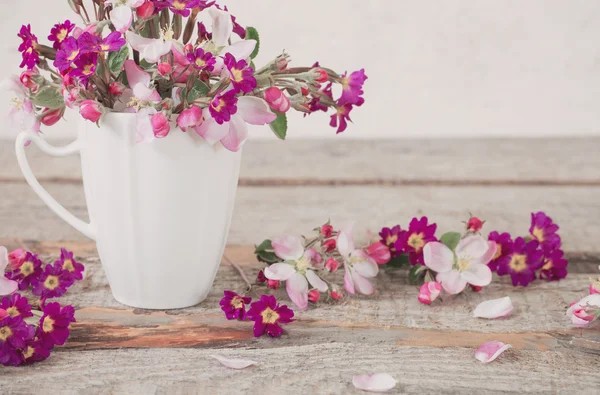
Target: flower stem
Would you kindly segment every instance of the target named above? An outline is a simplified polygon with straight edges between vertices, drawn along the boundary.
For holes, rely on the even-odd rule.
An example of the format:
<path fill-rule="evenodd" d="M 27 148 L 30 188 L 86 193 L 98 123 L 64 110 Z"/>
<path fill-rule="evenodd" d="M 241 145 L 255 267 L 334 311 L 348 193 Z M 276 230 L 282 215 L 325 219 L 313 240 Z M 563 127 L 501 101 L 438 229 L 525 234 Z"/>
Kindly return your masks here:
<path fill-rule="evenodd" d="M 223 257 L 227 263 L 234 267 L 238 272 L 246 284 L 248 288 L 247 287 L 247 291 L 250 291 L 252 289 L 252 285 L 241 267 L 237 264 L 231 260 L 225 255 L 223 255 Z"/>

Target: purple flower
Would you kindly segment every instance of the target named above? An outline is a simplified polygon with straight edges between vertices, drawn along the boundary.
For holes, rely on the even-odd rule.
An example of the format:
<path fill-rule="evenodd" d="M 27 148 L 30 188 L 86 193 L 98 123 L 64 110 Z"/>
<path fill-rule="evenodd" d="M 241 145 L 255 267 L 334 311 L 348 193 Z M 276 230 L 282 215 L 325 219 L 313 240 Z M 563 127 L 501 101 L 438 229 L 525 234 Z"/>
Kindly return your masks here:
<path fill-rule="evenodd" d="M 22 296 L 17 293 L 15 293 L 9 296 L 5 296 L 0 302 L 0 309 L 5 310 L 10 317 L 16 317 L 18 316 L 22 318 L 32 317 L 31 306 L 28 302 L 27 298 Z"/>
<path fill-rule="evenodd" d="M 399 224 L 391 228 L 383 228 L 379 234 L 381 238 L 381 242 L 388 247 L 391 253 L 391 257 L 396 257 L 402 254 L 403 252 L 402 236 L 404 232 L 401 228 Z"/>
<path fill-rule="evenodd" d="M 542 266 L 543 253 L 539 248 L 539 242 L 535 240 L 527 242 L 522 237 L 518 237 L 513 244 L 513 252 L 508 259 L 498 263 L 497 270 L 497 274 L 501 276 L 510 274 L 513 285 L 515 286 L 519 285 L 526 286 L 536 278 L 536 270 Z"/>
<path fill-rule="evenodd" d="M 346 130 L 347 126 L 347 121 L 353 122 L 352 121 L 349 115 L 353 108 L 352 104 L 336 104 L 336 114 L 331 115 L 330 122 L 331 127 L 337 128 L 336 134 L 342 133 Z"/>
<path fill-rule="evenodd" d="M 42 270 L 41 266 L 42 262 L 37 255 L 27 252 L 26 256 L 22 264 L 11 272 L 7 273 L 6 276 L 10 279 L 19 282 L 19 290 L 23 290 L 28 288 L 37 284 Z"/>
<path fill-rule="evenodd" d="M 52 348 L 48 348 L 43 345 L 39 340 L 29 340 L 25 348 L 21 351 L 23 360 L 25 364 L 29 364 L 42 361 L 48 358 L 50 354 Z"/>
<path fill-rule="evenodd" d="M 106 38 L 102 39 L 98 36 L 85 31 L 78 39 L 79 48 L 81 53 L 98 52 L 114 52 L 119 50 L 126 44 L 126 40 L 122 36 L 120 32 L 115 31 L 109 34 Z"/>
<path fill-rule="evenodd" d="M 67 20 L 63 23 L 59 23 L 54 26 L 51 30 L 49 37 L 48 35 L 48 40 L 54 42 L 53 46 L 55 49 L 59 49 L 63 41 L 68 37 L 71 32 L 76 26 Z"/>
<path fill-rule="evenodd" d="M 252 303 L 251 307 L 247 314 L 248 319 L 255 321 L 254 328 L 254 337 L 261 337 L 266 332 L 268 336 L 276 337 L 280 337 L 283 331 L 279 324 L 285 324 L 293 322 L 294 312 L 285 305 L 278 305 L 275 297 L 273 296 L 262 295 L 259 301 Z"/>
<path fill-rule="evenodd" d="M 57 261 L 54 265 L 47 264 L 44 271 L 40 276 L 39 282 L 37 284 L 33 289 L 33 294 L 43 299 L 58 297 L 62 296 L 73 283 L 73 278 L 70 272 L 66 270 L 63 270 L 61 262 Z"/>
<path fill-rule="evenodd" d="M 186 55 L 188 59 L 195 69 L 200 70 L 200 71 L 205 70 L 209 72 L 213 71 L 215 63 L 216 63 L 216 59 L 211 52 L 205 52 L 202 48 L 198 48 L 195 52 L 191 52 Z"/>
<path fill-rule="evenodd" d="M 98 59 L 98 53 L 87 53 L 81 55 L 76 59 L 74 63 L 77 68 L 71 71 L 69 75 L 79 78 L 82 84 L 86 85 L 89 79 L 95 72 Z"/>
<path fill-rule="evenodd" d="M 154 3 L 156 7 L 159 11 L 168 7 L 174 14 L 178 14 L 184 17 L 188 17 L 191 13 L 190 9 L 196 8 L 202 10 L 211 6 L 214 4 L 214 1 L 209 3 L 207 0 L 155 0 Z"/>
<path fill-rule="evenodd" d="M 84 265 L 76 261 L 73 255 L 73 253 L 61 247 L 61 255 L 59 260 L 55 262 L 55 266 L 58 262 L 63 270 L 69 272 L 73 279 L 78 280 L 82 280 L 83 278 Z"/>
<path fill-rule="evenodd" d="M 513 251 L 513 241 L 510 234 L 505 232 L 505 233 L 500 234 L 496 231 L 492 231 L 488 236 L 488 240 L 496 242 L 496 250 L 495 254 L 492 259 L 488 264 L 488 266 L 494 273 L 497 269 L 498 265 L 502 264 L 506 264 L 510 261 Z"/>
<path fill-rule="evenodd" d="M 78 42 L 75 38 L 71 37 L 67 37 L 63 42 L 59 50 L 57 51 L 56 58 L 53 64 L 62 72 L 66 71 L 71 65 L 78 57 L 80 53 Z"/>
<path fill-rule="evenodd" d="M 364 83 L 368 78 L 365 74 L 364 69 L 353 72 L 348 77 L 346 72 L 341 78 L 340 83 L 342 86 L 342 94 L 339 100 L 340 104 L 351 104 L 359 106 L 363 104 L 365 100 L 360 96 L 364 93 L 362 89 Z"/>
<path fill-rule="evenodd" d="M 219 303 L 228 320 L 238 319 L 239 320 L 244 320 L 246 317 L 246 313 L 245 306 L 251 302 L 251 297 L 243 297 L 232 291 L 224 290 L 224 296 Z"/>
<path fill-rule="evenodd" d="M 531 213 L 531 223 L 529 231 L 532 236 L 546 249 L 552 249 L 559 248 L 561 244 L 560 236 L 556 233 L 560 227 L 553 223 L 552 219 L 543 212 Z"/>
<path fill-rule="evenodd" d="M 237 102 L 238 100 L 235 96 L 236 93 L 235 90 L 230 90 L 225 93 L 219 94 L 215 96 L 211 103 L 209 107 L 209 111 L 212 116 L 217 123 L 221 125 L 225 122 L 229 122 L 232 114 L 233 116 L 237 111 Z"/>
<path fill-rule="evenodd" d="M 69 336 L 70 332 L 69 328 L 71 323 L 76 321 L 75 320 L 74 316 L 75 310 L 70 304 L 61 308 L 60 303 L 54 302 L 46 305 L 43 309 L 43 315 L 40 321 L 40 325 L 37 332 L 37 336 L 43 346 L 44 347 L 50 349 L 55 345 L 63 345 Z"/>
<path fill-rule="evenodd" d="M 31 30 L 31 26 L 28 24 L 27 26 L 23 25 L 20 30 L 17 36 L 23 40 L 18 49 L 22 54 L 22 61 L 20 65 L 21 68 L 26 66 L 30 70 L 34 68 L 38 64 L 40 60 L 39 55 L 36 48 L 38 44 L 38 41 L 36 36 L 32 34 Z"/>
<path fill-rule="evenodd" d="M 6 366 L 17 366 L 21 364 L 23 360 L 19 349 L 25 348 L 28 340 L 33 339 L 35 332 L 34 327 L 26 324 L 21 317 L 6 317 L 0 321 L 0 363 Z"/>
<path fill-rule="evenodd" d="M 257 84 L 256 78 L 253 76 L 254 71 L 244 59 L 236 61 L 235 57 L 229 53 L 227 53 L 224 58 L 224 63 L 229 71 L 231 81 L 236 91 L 247 93 L 251 92 L 256 88 Z"/>
<path fill-rule="evenodd" d="M 198 37 L 201 42 L 206 41 L 208 41 L 212 39 L 212 33 L 209 33 L 206 28 L 203 22 L 198 22 Z"/>
<path fill-rule="evenodd" d="M 424 264 L 423 257 L 423 247 L 429 242 L 438 240 L 434 235 L 437 228 L 437 224 L 428 224 L 428 217 L 421 217 L 421 219 L 413 218 L 410 223 L 408 231 L 404 232 L 401 239 L 402 247 L 404 251 L 409 253 L 409 257 L 411 265 Z"/>
<path fill-rule="evenodd" d="M 566 277 L 567 275 L 567 271 L 568 261 L 564 257 L 564 252 L 559 249 L 555 249 L 545 255 L 539 276 L 541 280 L 543 277 L 549 281 L 556 281 Z"/>

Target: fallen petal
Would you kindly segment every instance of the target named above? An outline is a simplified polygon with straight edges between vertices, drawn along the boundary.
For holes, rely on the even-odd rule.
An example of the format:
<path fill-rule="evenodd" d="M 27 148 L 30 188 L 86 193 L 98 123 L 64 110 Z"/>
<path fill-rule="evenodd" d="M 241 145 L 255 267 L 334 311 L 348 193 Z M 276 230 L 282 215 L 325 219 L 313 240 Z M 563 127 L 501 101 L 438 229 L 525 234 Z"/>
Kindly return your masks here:
<path fill-rule="evenodd" d="M 353 376 L 352 382 L 355 388 L 365 391 L 372 392 L 386 392 L 391 390 L 396 386 L 397 382 L 391 375 L 384 373 L 376 373 L 374 374 Z"/>
<path fill-rule="evenodd" d="M 233 359 L 229 359 L 225 357 L 217 355 L 209 355 L 213 358 L 219 361 L 220 363 L 229 368 L 239 370 L 244 369 L 250 366 L 257 365 L 257 362 L 251 360 Z"/>
<path fill-rule="evenodd" d="M 482 302 L 477 306 L 473 312 L 473 316 L 477 318 L 483 318 L 492 319 L 504 317 L 510 315 L 513 310 L 513 305 L 510 297 L 505 297 L 503 298 L 495 299 Z"/>
<path fill-rule="evenodd" d="M 475 358 L 483 363 L 488 363 L 493 361 L 501 354 L 508 349 L 512 347 L 510 344 L 505 344 L 501 342 L 497 341 L 493 341 L 485 343 L 478 348 L 475 353 Z"/>

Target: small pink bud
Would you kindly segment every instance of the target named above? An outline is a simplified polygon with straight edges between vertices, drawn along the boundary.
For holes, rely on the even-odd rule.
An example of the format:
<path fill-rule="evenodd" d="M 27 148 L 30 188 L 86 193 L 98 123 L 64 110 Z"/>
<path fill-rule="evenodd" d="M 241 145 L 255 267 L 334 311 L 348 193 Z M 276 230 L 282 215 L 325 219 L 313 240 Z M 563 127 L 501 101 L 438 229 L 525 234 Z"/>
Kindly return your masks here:
<path fill-rule="evenodd" d="M 595 315 L 591 314 L 588 313 L 585 309 L 586 308 L 578 308 L 573 311 L 573 314 L 578 318 L 585 321 L 592 321 L 595 317 Z"/>
<path fill-rule="evenodd" d="M 471 217 L 467 223 L 467 230 L 471 232 L 475 233 L 479 232 L 482 228 L 484 223 L 483 221 L 476 217 Z"/>
<path fill-rule="evenodd" d="M 328 73 L 324 70 L 320 68 L 315 68 L 311 70 L 314 75 L 314 81 L 318 82 L 319 83 L 324 83 L 330 80 L 329 79 Z"/>
<path fill-rule="evenodd" d="M 268 283 L 268 288 L 275 290 L 279 288 L 280 286 L 280 281 L 278 280 L 270 280 L 269 278 Z"/>
<path fill-rule="evenodd" d="M 309 91 L 308 87 L 306 87 L 302 86 L 301 88 L 301 92 L 303 96 L 307 96 L 309 95 Z"/>
<path fill-rule="evenodd" d="M 152 129 L 153 127 L 153 132 L 156 138 L 164 138 L 169 134 L 170 130 L 170 123 L 168 117 L 164 113 L 160 112 L 153 115 L 151 119 Z"/>
<path fill-rule="evenodd" d="M 598 281 L 593 281 L 590 285 L 590 286 L 589 290 L 590 294 L 600 294 L 600 280 Z"/>
<path fill-rule="evenodd" d="M 339 300 L 343 298 L 344 296 L 343 292 L 336 290 L 332 290 L 330 294 L 333 299 L 335 300 Z"/>
<path fill-rule="evenodd" d="M 324 248 L 326 253 L 332 252 L 336 247 L 336 240 L 334 239 L 327 239 L 329 240 L 325 240 L 322 244 L 323 249 Z"/>
<path fill-rule="evenodd" d="M 33 81 L 32 76 L 40 74 L 35 70 L 27 70 L 22 73 L 20 77 L 21 82 L 26 88 L 30 89 L 35 92 L 38 88 L 38 85 Z"/>
<path fill-rule="evenodd" d="M 288 59 L 284 57 L 280 57 L 282 58 L 277 59 L 275 63 L 275 67 L 279 70 L 282 71 L 286 69 L 289 63 Z"/>
<path fill-rule="evenodd" d="M 473 292 L 479 292 L 484 288 L 481 286 L 477 286 L 470 284 L 469 284 Z"/>
<path fill-rule="evenodd" d="M 336 271 L 337 271 L 340 266 L 340 264 L 337 260 L 333 258 L 329 258 L 326 263 L 325 266 L 325 267 L 328 271 L 332 273 Z"/>
<path fill-rule="evenodd" d="M 391 253 L 389 248 L 385 245 L 379 241 L 372 244 L 365 249 L 367 253 L 376 263 L 381 265 L 385 264 L 389 262 L 391 258 Z"/>
<path fill-rule="evenodd" d="M 312 303 L 316 304 L 320 299 L 320 293 L 317 289 L 313 289 L 308 292 L 308 300 Z"/>
<path fill-rule="evenodd" d="M 164 63 L 159 63 L 157 67 L 158 67 L 158 71 L 160 75 L 164 76 L 166 75 L 170 75 L 173 69 L 172 65 L 170 63 L 162 62 Z"/>
<path fill-rule="evenodd" d="M 184 53 L 186 54 L 194 52 L 194 46 L 193 48 L 192 44 L 186 44 L 184 47 Z"/>
<path fill-rule="evenodd" d="M 110 84 L 109 89 L 109 93 L 114 96 L 120 96 L 125 91 L 126 87 L 126 86 L 119 82 L 115 81 Z"/>
<path fill-rule="evenodd" d="M 92 122 L 98 122 L 103 114 L 103 109 L 101 105 L 97 102 L 93 100 L 85 100 L 80 103 L 80 113 L 84 119 L 88 120 Z"/>
<path fill-rule="evenodd" d="M 434 301 L 437 299 L 441 292 L 442 288 L 440 284 L 434 281 L 430 281 L 423 284 L 420 289 L 418 297 L 418 301 L 424 304 L 430 305 Z"/>
<path fill-rule="evenodd" d="M 155 7 L 153 2 L 151 1 L 147 1 L 144 3 L 136 9 L 136 13 L 139 18 L 146 19 L 151 17 L 154 13 Z"/>
<path fill-rule="evenodd" d="M 15 250 L 14 250 L 8 254 L 9 263 L 9 267 L 13 270 L 20 268 L 24 261 L 27 253 L 26 251 L 20 248 Z"/>
<path fill-rule="evenodd" d="M 50 109 L 46 108 L 43 111 L 44 114 L 41 119 L 42 124 L 46 125 L 47 126 L 51 126 L 55 124 L 61 119 L 64 114 L 65 110 L 65 106 L 61 108 L 50 111 Z"/>
<path fill-rule="evenodd" d="M 323 237 L 328 238 L 332 236 L 333 232 L 333 226 L 328 224 L 325 224 L 324 226 L 323 224 L 320 230 L 320 233 Z"/>
<path fill-rule="evenodd" d="M 280 113 L 285 113 L 290 109 L 291 105 L 289 98 L 277 87 L 271 87 L 265 91 L 264 96 L 266 102 L 276 111 Z"/>

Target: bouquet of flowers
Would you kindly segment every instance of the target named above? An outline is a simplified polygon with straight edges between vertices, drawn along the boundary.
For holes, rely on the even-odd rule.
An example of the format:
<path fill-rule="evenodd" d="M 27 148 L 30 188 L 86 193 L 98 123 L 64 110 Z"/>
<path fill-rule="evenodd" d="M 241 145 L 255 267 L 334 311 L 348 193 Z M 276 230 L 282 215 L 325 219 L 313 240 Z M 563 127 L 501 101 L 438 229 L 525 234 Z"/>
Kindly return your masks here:
<path fill-rule="evenodd" d="M 286 112 L 292 108 L 307 115 L 316 112 L 334 110 L 329 123 L 340 133 L 346 129 L 352 109 L 364 103 L 362 86 L 367 78 L 363 70 L 341 75 L 316 63 L 311 67 L 288 68 L 290 59 L 287 53 L 281 53 L 263 67 L 257 68 L 253 62 L 259 51 L 259 36 L 255 28 L 241 26 L 226 8 L 207 0 L 90 0 L 86 5 L 83 0 L 67 0 L 74 12 L 82 19 L 83 25 L 77 26 L 69 20 L 55 24 L 48 37 L 51 45 L 41 44 L 29 25 L 22 27 L 18 35 L 22 42 L 19 48 L 23 59 L 20 67 L 28 69 L 19 76 L 14 76 L 4 84 L 15 93 L 12 118 L 19 129 L 40 132 L 41 125 L 52 126 L 62 118 L 66 108 L 78 108 L 81 116 L 90 121 L 97 123 L 105 112 L 137 113 L 136 140 L 144 143 L 170 134 L 172 119 L 183 132 L 191 129 L 211 145 L 220 141 L 227 150 L 238 151 L 248 137 L 247 124 L 258 125 L 269 124 L 274 133 L 283 140 L 286 136 L 287 124 Z M 210 17 L 212 27 L 210 32 L 202 21 L 205 16 Z"/>

